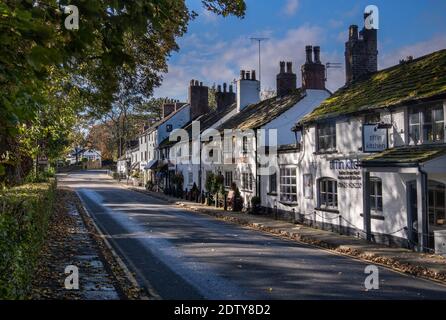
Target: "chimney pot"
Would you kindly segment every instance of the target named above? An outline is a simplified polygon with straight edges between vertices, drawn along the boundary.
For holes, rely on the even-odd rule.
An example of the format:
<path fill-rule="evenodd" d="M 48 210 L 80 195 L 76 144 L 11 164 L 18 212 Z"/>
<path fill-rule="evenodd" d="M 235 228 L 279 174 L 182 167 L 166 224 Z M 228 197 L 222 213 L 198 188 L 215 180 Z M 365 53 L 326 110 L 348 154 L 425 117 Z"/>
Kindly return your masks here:
<path fill-rule="evenodd" d="M 280 73 L 285 73 L 285 61 L 280 61 Z"/>
<path fill-rule="evenodd" d="M 351 25 L 349 28 L 349 39 L 352 40 L 358 40 L 358 26 L 356 25 Z"/>
<path fill-rule="evenodd" d="M 257 71 L 253 70 L 251 72 L 251 80 L 254 80 L 255 82 L 256 78 L 256 72 Z"/>
<path fill-rule="evenodd" d="M 250 72 L 251 71 L 246 71 L 245 74 L 245 78 L 246 80 L 250 80 L 251 79 Z"/>
<path fill-rule="evenodd" d="M 241 80 L 245 80 L 245 71 L 243 70 L 240 71 L 240 76 Z"/>
<path fill-rule="evenodd" d="M 221 85 L 218 85 L 217 88 L 217 92 L 221 92 Z"/>
<path fill-rule="evenodd" d="M 306 63 L 312 63 L 312 53 L 313 49 L 312 46 L 308 45 L 310 46 L 306 46 Z"/>
<path fill-rule="evenodd" d="M 231 85 L 229 85 L 229 92 L 232 93 L 233 91 L 233 86 Z"/>
<path fill-rule="evenodd" d="M 286 63 L 287 67 L 287 73 L 292 73 L 292 62 L 288 62 Z"/>
<path fill-rule="evenodd" d="M 227 84 L 225 83 L 223 83 L 223 92 L 227 92 Z"/>
<path fill-rule="evenodd" d="M 320 46 L 316 46 L 313 48 L 314 52 L 314 62 L 319 64 L 321 63 L 320 58 Z"/>

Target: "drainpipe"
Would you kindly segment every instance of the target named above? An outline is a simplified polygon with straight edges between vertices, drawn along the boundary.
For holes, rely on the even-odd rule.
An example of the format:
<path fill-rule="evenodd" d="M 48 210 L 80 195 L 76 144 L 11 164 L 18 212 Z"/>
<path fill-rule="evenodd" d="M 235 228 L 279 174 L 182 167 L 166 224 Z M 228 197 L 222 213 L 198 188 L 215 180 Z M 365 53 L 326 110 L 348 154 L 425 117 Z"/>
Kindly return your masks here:
<path fill-rule="evenodd" d="M 366 239 L 367 241 L 371 241 L 372 240 L 371 229 L 371 218 L 370 197 L 370 172 L 365 169 L 366 170 L 363 174 L 363 228 L 366 235 Z"/>
<path fill-rule="evenodd" d="M 257 137 L 258 131 L 256 128 L 254 140 L 255 140 L 255 168 L 256 186 L 256 196 L 259 197 L 261 204 L 260 193 L 260 180 L 258 174 L 257 176 L 258 171 L 258 167 L 257 169 L 258 164 L 258 160 L 257 141 Z"/>
<path fill-rule="evenodd" d="M 428 188 L 427 190 L 428 178 L 428 174 L 421 167 L 421 165 L 418 165 L 418 170 L 421 177 L 417 177 L 417 222 L 418 244 L 419 249 L 421 252 L 425 252 L 428 244 L 428 228 L 427 205 L 427 196 Z"/>

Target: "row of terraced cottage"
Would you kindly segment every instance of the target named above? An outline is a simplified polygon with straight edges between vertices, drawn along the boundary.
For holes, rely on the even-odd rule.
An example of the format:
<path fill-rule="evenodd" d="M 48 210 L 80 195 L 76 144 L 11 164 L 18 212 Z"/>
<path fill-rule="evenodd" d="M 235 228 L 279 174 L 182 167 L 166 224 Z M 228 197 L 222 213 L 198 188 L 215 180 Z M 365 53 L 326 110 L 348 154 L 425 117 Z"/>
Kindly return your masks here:
<path fill-rule="evenodd" d="M 188 103 L 173 102 L 165 104 L 163 119 L 145 130 L 138 138 L 138 144 L 130 147 L 118 166 L 121 172 L 137 169 L 144 173 L 144 182 L 167 188 L 179 174 L 183 176 L 183 190 L 190 190 L 194 185 L 204 193 L 206 176 L 212 173 L 222 175 L 228 191 L 234 182 L 240 190 L 245 208 L 249 207 L 253 197 L 258 197 L 265 212 L 275 213 L 284 218 L 381 243 L 412 248 L 420 251 L 445 250 L 446 141 L 444 116 L 446 108 L 446 49 L 415 59 L 409 58 L 390 68 L 378 72 L 377 30 L 358 30 L 358 26 L 351 26 L 345 52 L 346 64 L 346 85 L 333 94 L 325 88 L 326 70 L 321 60 L 319 47 L 306 46 L 306 63 L 301 67 L 302 87 L 296 89 L 297 79 L 290 63 L 281 62 L 277 80 L 277 96 L 263 101 L 259 99 L 260 84 L 254 71 L 242 71 L 235 90 L 230 86 L 218 87 L 216 95 L 217 109 L 209 110 L 208 87 L 194 80 L 190 82 Z"/>

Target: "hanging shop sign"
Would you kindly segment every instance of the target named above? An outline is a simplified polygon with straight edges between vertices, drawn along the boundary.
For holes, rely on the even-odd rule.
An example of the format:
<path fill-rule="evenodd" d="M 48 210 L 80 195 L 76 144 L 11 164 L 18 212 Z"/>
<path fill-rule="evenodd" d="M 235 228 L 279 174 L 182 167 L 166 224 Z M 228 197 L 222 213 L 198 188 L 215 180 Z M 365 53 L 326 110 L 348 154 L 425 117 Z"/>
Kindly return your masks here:
<path fill-rule="evenodd" d="M 388 148 L 388 135 L 387 128 L 381 127 L 377 124 L 364 124 L 363 127 L 363 152 L 370 153 L 383 151 Z"/>

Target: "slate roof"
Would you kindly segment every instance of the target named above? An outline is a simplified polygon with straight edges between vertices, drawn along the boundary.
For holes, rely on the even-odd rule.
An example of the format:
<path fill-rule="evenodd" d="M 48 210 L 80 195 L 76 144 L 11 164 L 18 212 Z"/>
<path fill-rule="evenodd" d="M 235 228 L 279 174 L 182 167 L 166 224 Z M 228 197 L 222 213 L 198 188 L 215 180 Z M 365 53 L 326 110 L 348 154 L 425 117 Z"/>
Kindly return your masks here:
<path fill-rule="evenodd" d="M 225 129 L 238 129 L 242 130 L 253 129 L 257 129 L 270 122 L 292 107 L 305 97 L 306 93 L 301 89 L 296 89 L 290 94 L 283 97 L 274 97 L 255 104 L 251 104 L 216 128 L 217 130 L 222 131 Z"/>
<path fill-rule="evenodd" d="M 397 106 L 410 103 L 419 100 L 425 100 L 432 99 L 436 97 L 446 97 L 446 49 L 444 49 L 430 54 L 392 67 L 372 74 L 340 89 L 327 99 L 311 113 L 302 119 L 301 124 L 306 124 L 322 120 L 381 108 Z"/>
<path fill-rule="evenodd" d="M 365 167 L 392 166 L 416 166 L 421 163 L 431 160 L 440 156 L 446 155 L 446 144 L 433 144 L 429 145 L 405 146 L 389 149 L 364 159 L 361 162 L 361 166 Z"/>
<path fill-rule="evenodd" d="M 190 106 L 189 104 L 185 104 L 178 109 L 167 116 L 159 120 L 153 124 L 147 129 L 142 133 L 150 132 L 156 129 L 162 124 L 166 121 L 170 119 L 180 111 L 189 106 Z"/>

